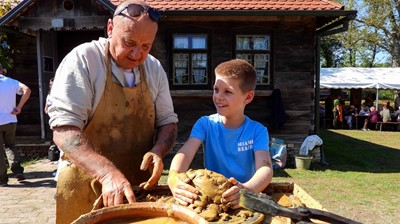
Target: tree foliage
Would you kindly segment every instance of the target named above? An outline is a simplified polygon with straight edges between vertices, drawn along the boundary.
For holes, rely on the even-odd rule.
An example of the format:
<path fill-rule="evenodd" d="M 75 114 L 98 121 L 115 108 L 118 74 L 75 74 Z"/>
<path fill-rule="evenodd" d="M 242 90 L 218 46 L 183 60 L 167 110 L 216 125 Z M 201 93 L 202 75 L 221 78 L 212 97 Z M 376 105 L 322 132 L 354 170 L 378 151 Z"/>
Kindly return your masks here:
<path fill-rule="evenodd" d="M 340 65 L 342 65 L 344 60 L 342 51 L 343 47 L 342 42 L 341 42 L 337 39 L 327 36 L 321 43 L 321 66 L 324 67 L 340 67 Z"/>
<path fill-rule="evenodd" d="M 358 11 L 356 20 L 350 22 L 347 32 L 337 34 L 332 36 L 325 37 L 321 39 L 321 51 L 325 51 L 322 46 L 327 44 L 325 42 L 331 43 L 333 39 L 343 44 L 339 52 L 342 59 L 339 64 L 333 64 L 333 67 L 400 67 L 400 61 L 400 9 L 399 0 L 338 0 L 339 3 L 345 5 L 346 9 L 354 10 Z M 339 56 L 334 54 L 321 54 L 322 61 L 334 60 Z M 389 58 L 380 58 L 376 56 L 384 54 L 389 56 Z M 325 59 L 330 56 L 333 59 Z M 333 45 L 332 51 L 335 47 Z"/>
<path fill-rule="evenodd" d="M 368 13 L 362 16 L 358 21 L 368 27 L 369 27 L 375 31 L 375 35 L 371 35 L 377 39 L 376 44 L 381 48 L 391 55 L 392 59 L 392 63 L 393 67 L 400 67 L 400 7 L 399 0 L 364 0 L 363 8 L 364 6 Z"/>
<path fill-rule="evenodd" d="M 8 69 L 12 67 L 13 63 L 12 56 L 13 52 L 14 52 L 12 48 L 9 44 L 7 34 L 2 30 L 0 30 L 0 62 L 5 69 Z M 10 9 L 11 11 L 12 4 L 17 2 L 14 0 L 3 0 L 0 4 L 0 17 L 4 16 Z"/>

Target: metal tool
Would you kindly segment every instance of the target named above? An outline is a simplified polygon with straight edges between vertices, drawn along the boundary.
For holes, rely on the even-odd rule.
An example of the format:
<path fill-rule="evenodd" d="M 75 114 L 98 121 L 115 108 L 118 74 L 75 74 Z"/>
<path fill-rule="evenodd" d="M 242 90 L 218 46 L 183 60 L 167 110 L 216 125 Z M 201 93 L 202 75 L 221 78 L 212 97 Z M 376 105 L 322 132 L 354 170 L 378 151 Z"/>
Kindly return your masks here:
<path fill-rule="evenodd" d="M 305 207 L 291 208 L 284 207 L 275 202 L 272 197 L 262 193 L 256 193 L 243 189 L 240 192 L 240 206 L 258 212 L 265 214 L 265 215 L 289 217 L 296 223 L 314 223 L 309 219 L 314 219 L 323 221 L 328 223 L 339 224 L 360 224 L 360 222 L 355 221 L 332 213 L 316 209 L 308 208 Z"/>

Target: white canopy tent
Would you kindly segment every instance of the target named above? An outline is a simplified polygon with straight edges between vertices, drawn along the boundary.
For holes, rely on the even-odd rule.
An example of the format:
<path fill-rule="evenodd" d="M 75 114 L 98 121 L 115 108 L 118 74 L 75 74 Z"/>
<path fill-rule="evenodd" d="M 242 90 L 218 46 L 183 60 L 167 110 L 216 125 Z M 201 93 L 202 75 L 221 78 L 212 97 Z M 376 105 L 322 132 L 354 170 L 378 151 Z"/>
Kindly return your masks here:
<path fill-rule="evenodd" d="M 376 104 L 378 104 L 379 94 L 379 89 L 383 89 L 400 90 L 400 68 L 357 68 L 350 67 L 346 68 L 320 68 L 320 88 L 323 89 L 355 89 L 359 88 L 366 89 L 376 89 L 377 92 L 376 97 Z"/>

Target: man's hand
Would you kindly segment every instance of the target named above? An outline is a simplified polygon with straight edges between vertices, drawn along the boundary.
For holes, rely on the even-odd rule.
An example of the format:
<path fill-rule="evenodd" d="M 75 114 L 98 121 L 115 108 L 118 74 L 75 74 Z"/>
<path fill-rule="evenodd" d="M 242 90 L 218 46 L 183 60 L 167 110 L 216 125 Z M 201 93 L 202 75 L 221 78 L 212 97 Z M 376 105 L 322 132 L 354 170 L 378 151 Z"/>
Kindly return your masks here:
<path fill-rule="evenodd" d="M 102 185 L 102 189 L 103 205 L 106 207 L 117 205 L 124 204 L 124 196 L 128 201 L 128 203 L 132 203 L 136 201 L 134 193 L 131 185 L 127 179 L 125 178 L 123 174 L 116 170 L 117 171 L 112 171 L 108 173 L 102 178 L 99 180 Z"/>
<path fill-rule="evenodd" d="M 188 204 L 193 204 L 196 199 L 198 199 L 198 197 L 199 191 L 194 187 L 188 184 L 191 180 L 190 179 L 186 174 L 187 173 L 179 173 L 175 170 L 171 170 L 168 177 L 168 184 L 171 191 L 174 196 L 175 200 L 180 204 L 186 206 L 190 205 Z"/>
<path fill-rule="evenodd" d="M 240 196 L 240 192 L 239 194 L 240 189 L 244 189 L 244 186 L 234 178 L 230 178 L 229 181 L 233 186 L 227 190 L 222 194 L 222 197 L 221 202 L 231 208 L 234 209 L 240 208 L 239 202 Z"/>
<path fill-rule="evenodd" d="M 12 112 L 11 113 L 15 115 L 17 115 L 21 113 L 21 109 L 17 107 L 14 107 Z"/>
<path fill-rule="evenodd" d="M 162 160 L 160 156 L 150 151 L 145 154 L 142 161 L 140 169 L 143 171 L 147 170 L 148 168 L 151 173 L 151 176 L 147 182 L 143 182 L 138 186 L 146 190 L 148 189 L 157 183 L 161 176 L 163 171 L 164 167 Z"/>
<path fill-rule="evenodd" d="M 103 200 L 103 205 L 107 207 L 122 204 L 124 203 L 124 196 L 127 200 L 129 204 L 135 202 L 135 196 L 131 185 L 122 172 L 109 160 L 100 154 L 96 152 L 89 140 L 79 128 L 74 126 L 61 126 L 59 127 L 54 127 L 53 134 L 53 140 L 63 150 L 65 158 L 67 158 L 79 168 L 90 176 L 99 181 L 102 186 L 101 188 L 101 192 Z"/>

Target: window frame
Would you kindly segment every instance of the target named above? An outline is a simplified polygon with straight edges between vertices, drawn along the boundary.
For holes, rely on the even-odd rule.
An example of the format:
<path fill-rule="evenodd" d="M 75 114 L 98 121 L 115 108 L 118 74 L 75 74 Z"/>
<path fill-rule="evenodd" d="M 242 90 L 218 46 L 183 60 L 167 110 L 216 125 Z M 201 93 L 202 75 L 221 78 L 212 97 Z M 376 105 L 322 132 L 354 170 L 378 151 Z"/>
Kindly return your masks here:
<path fill-rule="evenodd" d="M 210 36 L 209 32 L 205 32 L 204 28 L 200 29 L 191 27 L 193 28 L 187 29 L 183 29 L 171 31 L 170 38 L 171 38 L 170 53 L 171 57 L 170 69 L 171 73 L 170 82 L 171 89 L 209 89 L 211 85 L 211 81 L 210 65 L 211 67 L 210 58 L 211 47 L 210 44 Z M 176 79 L 176 58 L 175 60 L 177 54 L 187 55 L 188 60 L 187 65 L 187 69 L 191 72 L 187 72 L 188 74 L 187 83 L 178 83 Z M 205 82 L 201 83 L 195 83 L 194 69 L 196 69 L 193 56 L 197 54 L 198 55 L 204 54 L 201 57 L 200 64 L 205 62 L 205 67 L 197 67 L 197 69 L 203 69 L 205 74 Z M 188 44 L 188 48 L 175 48 L 175 38 L 180 36 L 183 37 L 188 37 L 189 42 Z M 197 37 L 201 37 L 205 38 L 205 48 L 190 48 L 195 41 L 190 41 Z M 193 32 L 188 30 L 200 30 L 197 32 Z"/>
<path fill-rule="evenodd" d="M 254 56 L 258 54 L 265 54 L 269 55 L 269 60 L 267 61 L 268 65 L 267 69 L 268 79 L 268 83 L 261 83 L 257 82 L 256 87 L 258 89 L 273 89 L 273 51 L 274 53 L 273 46 L 273 34 L 272 30 L 264 27 L 256 26 L 248 26 L 235 29 L 232 34 L 232 48 L 233 52 L 232 53 L 234 58 L 237 58 L 237 54 L 251 54 L 252 64 L 257 71 L 257 67 L 254 62 Z M 237 37 L 241 35 L 246 36 L 265 36 L 269 38 L 268 50 L 260 50 L 244 49 L 246 50 L 237 49 Z M 257 32 L 251 32 L 248 30 L 257 30 Z"/>

